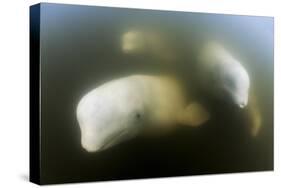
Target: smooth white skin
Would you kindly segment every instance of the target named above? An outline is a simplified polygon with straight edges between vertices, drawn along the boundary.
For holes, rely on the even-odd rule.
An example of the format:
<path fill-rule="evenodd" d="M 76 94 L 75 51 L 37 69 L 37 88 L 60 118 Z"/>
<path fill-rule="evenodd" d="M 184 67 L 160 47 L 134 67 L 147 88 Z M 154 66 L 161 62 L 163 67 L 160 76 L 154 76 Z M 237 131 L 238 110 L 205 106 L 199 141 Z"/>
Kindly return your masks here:
<path fill-rule="evenodd" d="M 232 97 L 233 102 L 241 108 L 245 108 L 248 104 L 249 92 L 249 78 L 247 73 L 244 68 L 237 63 L 236 62 L 236 66 L 232 65 L 232 69 L 228 66 L 223 66 L 222 69 L 223 69 L 221 73 L 221 80 L 223 80 L 222 84 L 222 88 L 228 93 L 228 95 Z"/>
<path fill-rule="evenodd" d="M 208 42 L 204 47 L 200 54 L 199 58 L 200 68 L 204 74 L 205 79 L 214 78 L 215 92 L 218 92 L 227 94 L 234 104 L 242 108 L 246 107 L 248 103 L 250 82 L 249 76 L 246 70 L 239 61 L 238 61 L 226 50 L 219 44 L 215 42 Z"/>
<path fill-rule="evenodd" d="M 177 123 L 195 126 L 199 125 L 208 120 L 208 114 L 200 104 L 196 103 L 186 106 L 186 100 L 181 88 L 176 80 L 166 77 L 135 75 L 108 82 L 101 86 L 93 90 L 84 96 L 79 103 L 77 109 L 77 117 L 81 132 L 81 141 L 82 145 L 87 151 L 92 152 L 98 151 L 106 149 L 126 140 L 131 138 L 144 131 L 153 132 L 159 132 L 170 129 L 170 126 Z"/>

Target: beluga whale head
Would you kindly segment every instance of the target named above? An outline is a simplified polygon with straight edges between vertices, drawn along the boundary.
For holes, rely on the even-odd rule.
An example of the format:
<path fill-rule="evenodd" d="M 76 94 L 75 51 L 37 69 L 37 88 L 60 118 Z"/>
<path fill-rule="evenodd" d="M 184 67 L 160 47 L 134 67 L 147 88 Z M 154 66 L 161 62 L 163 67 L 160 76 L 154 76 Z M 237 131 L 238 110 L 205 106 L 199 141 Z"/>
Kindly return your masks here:
<path fill-rule="evenodd" d="M 115 81 L 107 83 L 93 90 L 84 96 L 80 101 L 77 107 L 77 117 L 81 132 L 81 142 L 84 149 L 90 152 L 100 151 L 113 146 L 135 136 L 141 129 L 143 122 L 143 105 L 138 93 L 134 92 L 133 88 L 127 85 L 133 85 L 125 80 L 123 81 Z"/>
<path fill-rule="evenodd" d="M 243 65 L 236 59 L 220 44 L 212 41 L 207 43 L 203 48 L 199 56 L 199 70 L 201 70 L 201 76 L 203 80 L 207 78 L 209 87 L 212 87 L 212 92 L 216 95 L 228 99 L 232 103 L 241 108 L 246 107 L 248 103 L 250 83 L 250 79 L 248 73 Z"/>

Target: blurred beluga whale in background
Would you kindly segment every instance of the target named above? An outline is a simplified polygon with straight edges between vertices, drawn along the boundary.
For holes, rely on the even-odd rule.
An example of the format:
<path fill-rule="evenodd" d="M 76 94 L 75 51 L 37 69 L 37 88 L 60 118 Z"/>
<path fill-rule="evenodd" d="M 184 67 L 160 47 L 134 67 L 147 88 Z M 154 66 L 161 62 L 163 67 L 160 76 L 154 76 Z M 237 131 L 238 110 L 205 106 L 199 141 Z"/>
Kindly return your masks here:
<path fill-rule="evenodd" d="M 133 55 L 146 56 L 150 58 L 155 62 L 159 62 L 166 64 L 174 63 L 175 61 L 179 61 L 180 57 L 179 56 L 179 48 L 174 48 L 178 45 L 174 45 L 175 41 L 173 40 L 171 36 L 162 31 L 142 28 L 136 29 L 138 28 L 131 28 L 126 32 L 122 34 L 121 39 L 121 48 L 122 52 L 126 55 Z"/>
<path fill-rule="evenodd" d="M 81 141 L 83 148 L 90 152 L 100 151 L 116 145 L 121 142 L 137 136 L 139 134 L 158 134 L 174 128 L 175 125 L 200 126 L 209 119 L 209 114 L 202 105 L 192 100 L 192 96 L 189 96 L 188 91 L 184 91 L 180 82 L 173 77 L 161 76 L 134 75 L 110 81 L 100 86 L 86 94 L 80 101 L 77 108 L 77 117 L 81 132 Z"/>
<path fill-rule="evenodd" d="M 131 55 L 135 54 L 140 55 L 146 54 L 155 60 L 152 62 L 161 62 L 161 67 L 164 67 L 170 71 L 174 69 L 181 69 L 174 72 L 183 72 L 182 74 L 187 82 L 192 82 L 192 91 L 198 92 L 202 91 L 209 94 L 212 97 L 216 99 L 227 103 L 239 108 L 245 112 L 250 120 L 249 126 L 251 135 L 256 136 L 260 130 L 262 119 L 258 102 L 250 77 L 244 62 L 242 62 L 232 54 L 220 40 L 208 40 L 206 36 L 201 38 L 193 39 L 192 37 L 188 36 L 180 41 L 175 41 L 169 34 L 159 30 L 151 30 L 143 28 L 131 28 L 121 36 L 121 47 L 124 54 Z M 192 42 L 193 46 L 189 46 L 189 40 L 197 40 L 197 43 Z M 168 66 L 178 64 L 180 66 Z"/>
<path fill-rule="evenodd" d="M 248 100 L 248 96 L 250 85 L 250 79 L 248 73 L 242 64 L 238 60 L 234 58 L 230 52 L 225 49 L 223 45 L 215 41 L 210 41 L 204 43 L 195 54 L 196 58 L 194 58 L 196 62 L 184 62 L 189 69 L 194 68 L 187 64 L 194 64 L 197 70 L 193 70 L 195 76 L 197 76 L 202 88 L 207 88 L 210 93 L 220 97 L 224 95 L 227 96 L 230 101 L 241 108 L 247 107 Z M 155 58 L 162 62 L 179 63 L 176 61 L 183 61 L 184 57 L 179 49 L 173 49 L 171 37 L 160 31 L 141 28 L 142 29 L 131 29 L 123 34 L 121 44 L 123 53 L 128 54 L 137 54 L 142 55 L 147 54 Z M 185 45 L 186 54 L 190 54 L 190 46 Z M 212 87 L 206 86 L 211 85 Z"/>
<path fill-rule="evenodd" d="M 199 81 L 203 84 L 202 88 L 207 88 L 209 91 L 211 93 L 218 97 L 225 97 L 234 104 L 241 108 L 247 107 L 248 101 L 248 97 L 250 86 L 250 79 L 248 73 L 241 63 L 230 54 L 222 45 L 214 41 L 212 41 L 205 44 L 202 49 L 199 53 L 198 58 L 198 71 L 197 76 L 200 77 Z"/>
<path fill-rule="evenodd" d="M 240 108 L 245 110 L 247 115 L 250 120 L 249 127 L 251 136 L 256 136 L 260 129 L 262 120 L 259 108 L 255 94 L 253 92 L 253 88 L 251 88 L 250 77 L 246 69 L 242 63 L 238 60 L 220 43 L 216 41 L 210 41 L 205 43 L 199 51 L 198 58 L 196 64 L 196 75 L 199 84 L 202 90 L 208 93 L 218 99 L 223 100 Z"/>

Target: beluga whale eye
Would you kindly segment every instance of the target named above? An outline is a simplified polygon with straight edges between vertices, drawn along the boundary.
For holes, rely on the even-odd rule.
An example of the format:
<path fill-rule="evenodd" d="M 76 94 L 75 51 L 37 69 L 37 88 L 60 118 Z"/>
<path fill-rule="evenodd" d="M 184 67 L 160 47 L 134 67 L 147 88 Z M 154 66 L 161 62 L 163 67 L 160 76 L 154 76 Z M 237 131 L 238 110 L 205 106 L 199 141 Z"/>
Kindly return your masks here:
<path fill-rule="evenodd" d="M 141 119 L 141 115 L 138 111 L 135 115 L 135 117 L 138 121 L 139 120 Z"/>

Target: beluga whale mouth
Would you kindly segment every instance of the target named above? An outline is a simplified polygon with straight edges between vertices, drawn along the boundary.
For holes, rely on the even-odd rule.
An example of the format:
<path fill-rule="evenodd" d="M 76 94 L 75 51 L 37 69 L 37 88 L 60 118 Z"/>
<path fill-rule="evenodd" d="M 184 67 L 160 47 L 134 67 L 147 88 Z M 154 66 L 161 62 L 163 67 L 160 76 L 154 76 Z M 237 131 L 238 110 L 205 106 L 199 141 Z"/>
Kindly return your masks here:
<path fill-rule="evenodd" d="M 240 104 L 239 107 L 241 108 L 243 108 L 247 105 L 245 104 Z"/>
<path fill-rule="evenodd" d="M 121 130 L 120 132 L 116 133 L 113 135 L 107 138 L 104 143 L 103 143 L 99 149 L 102 150 L 108 149 L 109 148 L 113 146 L 125 141 L 126 140 L 130 139 L 128 138 L 123 139 L 127 134 L 128 136 L 129 132 L 128 130 Z"/>
<path fill-rule="evenodd" d="M 241 108 L 245 108 L 248 104 L 248 97 L 246 100 L 238 104 L 239 107 Z"/>

